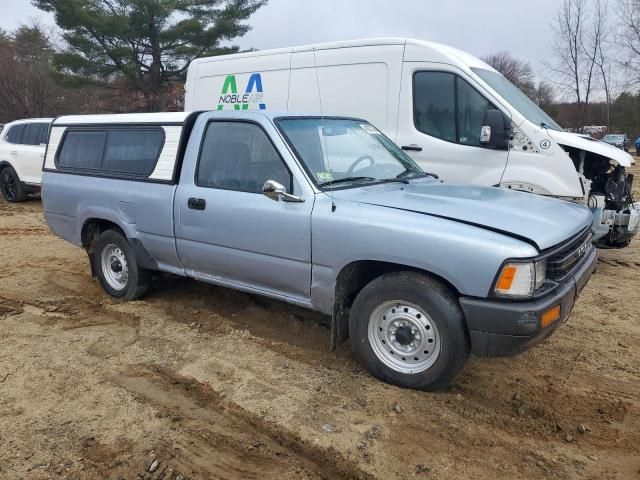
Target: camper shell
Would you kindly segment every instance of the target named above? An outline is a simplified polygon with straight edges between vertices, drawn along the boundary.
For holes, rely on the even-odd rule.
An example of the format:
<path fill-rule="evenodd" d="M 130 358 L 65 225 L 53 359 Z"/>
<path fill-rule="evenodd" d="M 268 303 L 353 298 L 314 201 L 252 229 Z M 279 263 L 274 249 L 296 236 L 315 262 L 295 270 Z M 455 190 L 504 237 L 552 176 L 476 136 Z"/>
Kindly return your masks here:
<path fill-rule="evenodd" d="M 640 207 L 631 196 L 633 177 L 625 170 L 635 162 L 628 153 L 590 137 L 566 132 L 519 90 L 488 64 L 461 50 L 432 42 L 400 38 L 385 38 L 336 42 L 197 59 L 189 67 L 186 85 L 185 110 L 263 110 L 306 111 L 318 114 L 355 116 L 367 119 L 400 146 L 426 170 L 434 172 L 446 180 L 502 187 L 587 204 L 593 213 L 593 240 L 600 247 L 625 247 L 637 232 L 640 221 Z M 482 136 L 495 110 L 504 115 L 503 142 L 494 142 Z"/>

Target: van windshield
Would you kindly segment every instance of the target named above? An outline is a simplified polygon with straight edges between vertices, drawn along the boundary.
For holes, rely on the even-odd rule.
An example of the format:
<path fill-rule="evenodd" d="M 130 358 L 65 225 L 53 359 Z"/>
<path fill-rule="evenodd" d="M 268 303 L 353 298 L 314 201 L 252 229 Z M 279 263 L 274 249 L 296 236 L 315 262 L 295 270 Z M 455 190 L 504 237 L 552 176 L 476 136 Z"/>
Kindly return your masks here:
<path fill-rule="evenodd" d="M 472 71 L 484 81 L 508 102 L 512 106 L 529 121 L 539 126 L 543 126 L 559 131 L 564 130 L 556 122 L 537 105 L 519 89 L 502 75 L 494 71 L 472 67 Z"/>
<path fill-rule="evenodd" d="M 307 171 L 321 188 L 328 189 L 346 188 L 384 182 L 406 182 L 412 178 L 424 177 L 428 175 L 388 138 L 370 124 L 364 121 L 340 118 L 298 117 L 276 119 L 277 125 Z"/>

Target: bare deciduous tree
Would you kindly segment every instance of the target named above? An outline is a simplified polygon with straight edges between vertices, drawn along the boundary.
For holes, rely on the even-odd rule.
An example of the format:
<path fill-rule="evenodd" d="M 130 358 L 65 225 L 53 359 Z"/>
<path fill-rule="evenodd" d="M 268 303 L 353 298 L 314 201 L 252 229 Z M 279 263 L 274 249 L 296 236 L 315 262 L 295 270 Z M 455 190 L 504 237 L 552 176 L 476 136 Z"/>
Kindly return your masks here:
<path fill-rule="evenodd" d="M 526 93 L 533 88 L 534 82 L 534 75 L 531 66 L 528 62 L 514 58 L 509 51 L 504 50 L 482 57 L 482 60 L 489 64 L 503 75 L 515 85 Z"/>
<path fill-rule="evenodd" d="M 594 88 L 594 74 L 597 56 L 600 49 L 604 32 L 601 21 L 603 16 L 597 14 L 593 15 L 589 12 L 587 0 L 564 0 L 554 19 L 552 26 L 555 36 L 554 47 L 555 61 L 545 65 L 552 73 L 552 81 L 562 89 L 574 95 L 576 105 L 574 118 L 575 126 L 578 130 L 583 126 L 588 110 L 589 101 Z"/>
<path fill-rule="evenodd" d="M 626 70 L 628 87 L 636 87 L 640 86 L 640 0 L 619 0 L 619 8 L 618 15 L 621 26 L 616 42 L 621 48 L 624 55 L 622 62 Z"/>
<path fill-rule="evenodd" d="M 59 98 L 57 86 L 53 80 L 51 62 L 53 54 L 50 42 L 45 32 L 37 25 L 19 27 L 11 37 L 5 36 L 0 42 L 0 113 L 3 121 L 19 118 L 46 116 L 55 113 L 55 105 Z"/>

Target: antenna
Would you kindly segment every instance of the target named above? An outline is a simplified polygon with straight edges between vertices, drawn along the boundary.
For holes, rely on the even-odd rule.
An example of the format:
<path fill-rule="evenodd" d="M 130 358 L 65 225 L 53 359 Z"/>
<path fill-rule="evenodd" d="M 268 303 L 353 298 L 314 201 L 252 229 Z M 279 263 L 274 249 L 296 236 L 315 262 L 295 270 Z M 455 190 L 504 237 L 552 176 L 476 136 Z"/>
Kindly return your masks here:
<path fill-rule="evenodd" d="M 319 102 L 321 118 L 321 138 L 324 145 L 325 164 L 332 174 L 332 170 L 330 165 L 328 148 L 325 135 L 322 131 L 324 127 L 324 113 L 319 80 L 318 69 L 316 54 L 316 49 L 314 45 L 312 49 L 314 61 L 314 67 L 316 79 Z M 335 212 L 336 206 L 334 200 L 334 194 L 333 189 L 330 189 L 331 206 L 332 212 Z"/>

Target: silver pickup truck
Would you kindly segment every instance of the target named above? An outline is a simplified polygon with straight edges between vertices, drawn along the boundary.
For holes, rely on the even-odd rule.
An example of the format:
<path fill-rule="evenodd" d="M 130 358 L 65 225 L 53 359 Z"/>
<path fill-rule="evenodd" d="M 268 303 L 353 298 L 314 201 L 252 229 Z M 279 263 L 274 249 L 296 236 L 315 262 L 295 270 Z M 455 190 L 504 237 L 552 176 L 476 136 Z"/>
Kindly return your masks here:
<path fill-rule="evenodd" d="M 55 234 L 87 251 L 93 274 L 111 296 L 127 300 L 137 299 L 148 290 L 153 272 L 161 271 L 275 298 L 332 316 L 332 345 L 350 337 L 352 349 L 372 375 L 403 387 L 432 390 L 448 385 L 462 369 L 471 351 L 478 356 L 512 355 L 539 343 L 566 320 L 579 293 L 596 267 L 597 255 L 590 238 L 591 212 L 580 205 L 501 189 L 444 183 L 422 169 L 370 123 L 359 119 L 234 111 L 59 117 L 52 124 L 44 165 L 43 202 L 46 221 Z"/>

